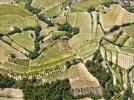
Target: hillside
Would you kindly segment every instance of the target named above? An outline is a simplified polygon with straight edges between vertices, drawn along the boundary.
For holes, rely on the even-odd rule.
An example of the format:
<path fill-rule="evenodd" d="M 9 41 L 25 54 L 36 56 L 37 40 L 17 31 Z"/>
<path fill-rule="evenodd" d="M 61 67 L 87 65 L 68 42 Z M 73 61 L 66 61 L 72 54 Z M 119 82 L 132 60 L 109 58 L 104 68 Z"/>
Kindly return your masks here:
<path fill-rule="evenodd" d="M 36 90 L 38 86 L 49 86 L 48 83 L 50 83 L 50 87 L 57 86 L 63 86 L 62 82 L 68 84 L 69 92 L 65 88 L 65 91 L 69 96 L 62 94 L 66 97 L 60 97 L 58 93 L 58 95 L 54 92 L 57 97 L 62 99 L 55 99 L 58 100 L 72 100 L 85 98 L 89 98 L 96 99 L 105 98 L 105 100 L 125 100 L 122 98 L 133 99 L 134 97 L 134 55 L 134 11 L 133 6 L 134 2 L 131 0 L 118 1 L 112 0 L 4 0 L 0 1 L 0 75 L 6 76 L 10 78 L 14 81 L 11 87 L 6 88 L 15 88 L 17 87 L 23 90 L 24 96 L 24 100 L 35 100 L 34 97 L 35 95 L 36 100 L 45 100 L 43 99 L 39 99 L 40 94 L 34 94 L 33 98 L 27 94 L 27 87 L 23 87 L 23 80 L 28 85 L 36 89 L 30 93 L 32 93 Z M 50 96 L 51 100 L 54 100 L 53 96 Z M 38 81 L 37 83 L 33 81 L 34 79 Z M 43 93 L 43 90 L 37 91 Z M 3 78 L 1 82 L 7 78 Z M 45 93 L 49 92 L 46 89 Z M 68 78 L 69 82 L 65 80 Z M 58 85 L 52 85 L 54 84 L 60 84 Z"/>

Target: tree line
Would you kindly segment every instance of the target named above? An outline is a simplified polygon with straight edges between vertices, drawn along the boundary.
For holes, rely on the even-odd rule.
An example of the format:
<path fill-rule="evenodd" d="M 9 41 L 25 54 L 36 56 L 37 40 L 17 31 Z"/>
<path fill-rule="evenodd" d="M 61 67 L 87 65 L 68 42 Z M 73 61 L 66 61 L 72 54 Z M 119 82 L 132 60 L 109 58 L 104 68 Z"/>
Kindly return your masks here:
<path fill-rule="evenodd" d="M 0 88 L 18 88 L 22 89 L 24 97 L 24 100 L 73 100 L 73 97 L 70 90 L 71 88 L 71 86 L 69 82 L 69 79 L 59 80 L 54 81 L 50 83 L 49 82 L 43 83 L 39 80 L 38 80 L 35 78 L 30 79 L 26 78 L 25 78 L 21 80 L 17 81 L 11 78 L 6 75 L 1 75 L 0 73 Z"/>

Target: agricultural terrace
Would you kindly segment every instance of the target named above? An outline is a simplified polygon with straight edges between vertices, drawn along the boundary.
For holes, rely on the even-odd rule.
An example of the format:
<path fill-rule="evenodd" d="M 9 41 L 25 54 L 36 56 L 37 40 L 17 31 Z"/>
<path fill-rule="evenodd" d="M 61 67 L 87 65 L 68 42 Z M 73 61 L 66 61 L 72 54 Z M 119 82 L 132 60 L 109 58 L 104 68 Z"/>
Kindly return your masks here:
<path fill-rule="evenodd" d="M 9 55 L 13 53 L 17 55 L 16 56 L 20 58 L 24 58 L 25 59 L 26 58 L 25 55 L 24 55 L 18 51 L 14 48 L 13 48 L 5 43 L 4 44 L 1 40 L 0 43 L 0 48 L 1 46 L 0 51 L 0 62 L 4 62 L 8 60 L 8 57 L 11 56 Z"/>
<path fill-rule="evenodd" d="M 99 84 L 97 80 L 90 74 L 82 63 L 78 63 L 80 64 L 72 65 L 72 67 L 66 70 L 62 73 L 57 73 L 59 74 L 49 76 L 44 79 L 44 81 L 53 81 L 57 79 L 59 79 L 70 78 L 72 81 L 76 79 L 82 79 L 83 77 L 83 80 L 87 80 L 85 79 L 89 80 L 94 81 L 95 84 L 92 84 L 92 82 L 88 85 L 94 85 L 99 86 Z"/>
<path fill-rule="evenodd" d="M 123 28 L 119 30 L 109 34 L 104 37 L 103 45 L 102 49 L 103 48 L 102 52 L 103 56 L 105 51 L 107 55 L 104 56 L 108 56 L 103 58 L 105 58 L 109 60 L 109 61 L 114 60 L 111 62 L 117 63 L 118 61 L 119 66 L 122 66 L 123 68 L 127 68 L 131 67 L 134 63 L 134 55 L 133 57 L 134 49 L 134 38 L 131 36 L 133 36 L 131 32 L 130 33 L 131 29 L 131 27 L 134 25 L 129 25 L 131 26 L 123 27 Z M 122 29 L 125 29 L 128 28 L 128 32 Z M 130 32 L 129 30 L 130 28 Z"/>
<path fill-rule="evenodd" d="M 0 5 L 0 9 L 1 13 L 0 11 L 0 16 L 5 15 L 13 15 L 11 14 L 15 15 L 18 15 L 24 17 L 30 16 L 33 15 L 24 9 L 18 6 L 12 5 Z"/>
<path fill-rule="evenodd" d="M 40 14 L 41 15 L 49 17 L 56 16 L 59 14 L 60 14 L 61 10 L 61 7 L 59 3 L 58 5 L 51 7 L 53 8 L 48 8 L 42 11 Z"/>
<path fill-rule="evenodd" d="M 8 25 L 1 25 L 0 30 L 1 33 L 5 33 L 10 32 L 11 28 L 10 30 L 11 27 Z"/>
<path fill-rule="evenodd" d="M 124 27 L 123 29 L 130 37 L 134 38 L 134 34 L 133 33 L 134 29 L 134 25 L 130 25 L 132 26 Z M 131 43 L 130 44 L 131 46 Z"/>
<path fill-rule="evenodd" d="M 100 85 L 97 79 L 92 75 L 88 71 L 85 66 L 82 62 L 94 56 L 95 59 L 96 55 L 98 58 L 91 62 L 95 66 L 101 66 L 100 62 L 96 60 L 103 60 L 97 56 L 95 52 L 100 50 L 103 58 L 107 63 L 112 62 L 112 64 L 110 67 L 116 64 L 126 71 L 132 66 L 134 65 L 134 37 L 133 33 L 134 29 L 134 14 L 128 11 L 119 5 L 115 4 L 111 5 L 112 0 L 74 0 L 70 2 L 70 0 L 43 0 L 21 1 L 22 0 L 15 2 L 18 4 L 4 5 L 0 5 L 0 73 L 5 74 L 17 80 L 21 80 L 22 78 L 26 78 L 31 79 L 35 77 L 45 82 L 49 82 L 54 81 L 57 79 L 62 79 L 69 78 L 72 89 L 71 93 L 76 97 L 83 95 L 98 94 L 102 97 L 102 93 Z M 111 88 L 114 84 L 108 82 Z M 109 73 L 105 75 L 111 75 L 110 69 Z M 97 68 L 92 71 L 98 70 Z M 105 86 L 108 86 L 106 82 Z M 108 78 L 104 75 L 103 77 Z"/>
<path fill-rule="evenodd" d="M 86 10 L 90 7 L 95 7 L 100 5 L 100 0 L 92 0 L 94 1 L 90 0 L 80 0 L 80 2 L 74 4 L 71 10 L 73 12 L 81 12 L 88 11 Z"/>
<path fill-rule="evenodd" d="M 46 47 L 46 50 L 45 48 L 43 52 L 42 50 L 42 53 L 37 59 L 33 60 L 34 61 L 30 63 L 33 65 L 47 64 L 51 63 L 50 64 L 52 63 L 61 61 L 61 62 L 65 60 L 66 59 L 70 58 L 70 57 L 74 56 L 67 42 L 68 41 L 61 40 L 59 41 L 54 41 Z"/>
<path fill-rule="evenodd" d="M 38 21 L 38 18 L 34 16 L 31 16 L 31 13 L 18 6 L 10 5 L 12 6 L 6 5 L 1 5 L 2 12 L 0 12 L 1 16 L 0 17 L 0 24 L 5 28 L 1 29 L 0 28 L 1 32 L 5 32 L 9 31 L 7 28 L 11 28 L 10 29 L 11 32 L 14 28 L 14 26 L 16 26 L 20 28 L 22 32 L 14 34 L 10 36 L 3 36 L 1 40 L 2 40 L 2 45 L 10 46 L 10 47 L 18 52 L 17 58 L 22 58 L 19 56 L 19 53 L 25 57 L 27 59 L 31 57 L 32 59 L 29 64 L 28 67 L 21 67 L 20 64 L 17 70 L 16 66 L 14 70 L 14 71 L 19 72 L 18 70 L 22 73 L 27 73 L 29 68 L 31 71 L 35 71 L 35 69 L 40 70 L 44 69 L 40 67 L 37 69 L 38 66 L 44 65 L 52 65 L 57 63 L 66 61 L 73 58 L 76 55 L 80 56 L 81 58 L 85 58 L 92 55 L 98 48 L 98 43 L 103 34 L 103 26 L 105 30 L 105 24 L 109 26 L 109 23 L 104 23 L 102 22 L 107 22 L 106 19 L 108 19 L 111 13 L 113 13 L 116 15 L 112 17 L 114 17 L 118 15 L 123 16 L 127 16 L 131 18 L 126 19 L 125 18 L 126 22 L 131 22 L 129 21 L 133 16 L 134 15 L 130 13 L 125 10 L 119 6 L 115 5 L 111 6 L 104 15 L 102 12 L 78 12 L 74 11 L 70 13 L 68 18 L 67 19 L 68 23 L 73 27 L 78 27 L 80 31 L 79 33 L 68 40 L 56 40 L 52 41 L 53 37 L 62 36 L 67 33 L 65 33 L 62 31 L 57 31 L 57 25 L 56 27 L 54 26 L 50 28 L 47 27 L 47 25 L 40 21 Z M 42 1 L 33 0 L 32 2 L 32 6 L 36 7 L 42 10 L 42 11 L 46 11 L 49 9 L 46 7 L 53 8 L 54 8 L 60 5 L 60 3 L 65 2 L 62 0 L 57 0 L 53 2 L 52 0 L 47 1 L 47 0 L 42 3 L 39 3 Z M 87 8 L 88 7 L 83 5 L 88 4 L 90 4 L 87 6 L 95 7 L 104 2 L 100 2 L 99 0 L 94 0 L 91 4 L 91 0 L 82 0 L 76 4 L 76 1 L 73 5 L 72 9 L 77 9 L 81 11 L 82 11 Z M 132 41 L 131 37 L 126 41 L 129 35 L 125 34 L 119 38 L 118 41 L 113 40 L 118 44 L 124 44 L 124 46 L 125 41 L 127 46 L 127 42 Z M 35 32 L 32 32 L 28 30 L 24 32 L 22 31 L 24 28 L 37 26 L 37 21 L 39 22 L 41 29 L 40 27 L 39 33 L 33 29 L 31 30 Z M 66 22 L 66 17 L 64 16 L 58 16 L 53 20 L 55 24 L 56 23 L 62 24 Z M 0 54 L 7 58 L 4 60 L 5 62 L 9 55 L 13 51 L 7 50 L 7 54 L 3 48 L 2 53 L 3 54 Z M 9 64 L 9 66 L 7 69 L 12 69 Z M 118 32 L 117 35 L 118 39 L 119 37 Z M 117 8 L 116 12 L 113 11 Z M 124 23 L 121 20 L 121 24 Z M 29 66 L 33 66 L 30 69 Z M 108 18 L 103 18 L 106 16 Z M 110 21 L 113 22 L 111 18 Z M 11 9 L 12 10 L 7 10 L 7 9 Z M 115 24 L 111 24 L 112 26 Z M 44 40 L 40 40 L 40 38 L 42 39 Z M 21 68 L 23 69 L 25 70 L 21 70 Z M 8 62 L 8 63 L 13 64 L 9 62 Z M 80 20 L 83 19 L 83 21 Z M 100 23 L 97 22 L 100 21 Z M 117 22 L 114 23 L 117 24 Z M 42 8 L 45 7 L 47 8 Z M 6 34 L 8 33 L 3 33 Z"/>
<path fill-rule="evenodd" d="M 28 32 L 24 32 L 20 33 L 13 35 L 10 37 L 14 42 L 27 49 L 32 51 L 34 48 L 34 42 L 31 36 L 32 33 Z M 23 38 L 22 39 L 22 37 L 23 37 Z"/>
<path fill-rule="evenodd" d="M 97 48 L 99 39 L 103 34 L 103 33 L 99 25 L 97 25 L 97 20 L 96 18 L 97 14 L 95 13 L 93 13 L 94 19 L 92 19 L 90 14 L 88 13 L 74 13 L 76 14 L 75 18 L 73 14 L 73 17 L 70 14 L 69 21 L 72 22 L 74 21 L 71 21 L 71 17 L 74 18 L 75 19 L 75 23 L 74 25 L 80 28 L 80 33 L 69 40 L 69 45 L 73 48 L 76 53 L 77 54 L 81 57 L 85 58 L 85 57 L 90 55 L 94 53 Z M 83 19 L 83 21 L 80 20 Z M 94 30 L 91 29 L 93 28 Z"/>
<path fill-rule="evenodd" d="M 0 12 L 1 10 L 0 15 L 0 26 L 1 24 L 0 31 L 2 33 L 6 33 L 11 31 L 12 29 L 13 31 L 13 27 L 16 27 L 14 26 L 22 28 L 29 27 L 35 27 L 37 24 L 36 19 L 35 17 L 30 14 L 32 13 L 30 13 L 24 9 L 19 7 L 20 6 L 10 5 L 0 5 Z"/>
<path fill-rule="evenodd" d="M 112 5 L 106 12 L 106 14 L 102 13 L 100 13 L 100 20 L 104 29 L 106 30 L 110 30 L 109 29 L 113 27 L 111 26 L 118 25 L 122 25 L 124 23 L 129 23 L 134 22 L 134 14 L 129 12 L 120 6 L 118 5 Z"/>
<path fill-rule="evenodd" d="M 0 5 L 10 5 L 15 3 L 15 1 L 13 0 L 1 0 L 0 3 Z"/>
<path fill-rule="evenodd" d="M 81 87 L 82 89 L 86 89 L 85 90 L 83 94 L 86 94 L 87 93 L 88 95 L 87 91 L 92 90 L 93 92 L 93 94 L 101 95 L 102 94 L 99 82 L 97 80 L 94 76 L 91 75 L 85 67 L 85 65 L 81 63 L 80 63 L 76 65 L 74 65 L 70 68 L 61 73 L 57 73 L 56 75 L 52 75 L 47 77 L 45 77 L 44 81 L 46 82 L 53 81 L 57 79 L 61 79 L 68 78 L 70 79 L 70 83 L 73 91 L 73 95 L 75 96 L 82 95 Z M 79 92 L 77 91 L 80 90 Z"/>
<path fill-rule="evenodd" d="M 62 2 L 66 1 L 64 0 L 33 0 L 31 5 L 34 7 L 42 9 L 54 8 L 53 7 L 58 5 L 61 4 L 62 4 Z"/>

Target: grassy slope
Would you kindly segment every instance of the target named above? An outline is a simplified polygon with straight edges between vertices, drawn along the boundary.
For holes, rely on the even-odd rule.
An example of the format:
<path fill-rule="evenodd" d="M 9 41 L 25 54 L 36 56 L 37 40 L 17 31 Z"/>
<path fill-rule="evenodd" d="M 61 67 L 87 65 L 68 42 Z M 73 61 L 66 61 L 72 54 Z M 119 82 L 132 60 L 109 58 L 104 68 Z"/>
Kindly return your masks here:
<path fill-rule="evenodd" d="M 21 27 L 25 27 L 25 25 L 22 17 L 17 15 L 4 15 L 0 16 L 0 24 L 5 25 L 13 26 L 17 26 L 21 28 Z"/>
<path fill-rule="evenodd" d="M 41 56 L 40 56 L 36 59 L 33 61 L 33 63 L 38 65 L 42 64 L 46 64 L 59 61 L 64 59 L 65 60 L 67 58 L 71 57 L 72 55 L 71 49 L 70 51 L 69 48 L 65 49 L 61 47 L 60 46 L 60 42 L 55 41 L 57 42 L 53 41 L 55 42 L 51 43 L 51 46 L 46 47 L 46 48 L 43 52 Z"/>
<path fill-rule="evenodd" d="M 79 2 L 74 4 L 71 10 L 73 12 L 79 12 L 88 11 L 86 10 L 90 7 L 95 7 L 100 5 L 100 1 L 98 0 L 82 0 Z"/>
<path fill-rule="evenodd" d="M 33 50 L 34 49 L 34 45 L 33 40 L 31 37 L 29 32 L 22 32 L 24 33 L 19 33 L 11 36 L 11 40 L 12 39 L 20 45 L 30 50 Z M 22 37 L 23 37 L 23 38 L 22 39 Z"/>
<path fill-rule="evenodd" d="M 14 14 L 22 16 L 22 17 L 31 16 L 31 13 L 28 12 L 18 6 L 10 5 L 1 5 L 0 8 L 0 15 L 5 15 Z"/>
<path fill-rule="evenodd" d="M 64 0 L 33 0 L 32 5 L 33 6 L 37 8 L 44 9 L 50 8 L 53 7 L 58 4 L 62 3 Z"/>
<path fill-rule="evenodd" d="M 1 25 L 0 29 L 0 33 L 6 33 L 10 32 L 10 26 L 8 25 Z"/>
<path fill-rule="evenodd" d="M 72 53 L 72 51 L 68 49 L 62 50 L 60 48 L 58 43 L 57 43 L 43 51 L 43 52 L 44 53 L 32 62 L 38 65 L 43 64 L 45 65 L 43 66 L 32 66 L 30 69 L 31 72 L 41 70 L 50 66 L 52 66 L 56 64 L 59 64 L 64 61 L 72 58 L 73 54 L 74 53 L 75 53 L 81 56 L 82 57 L 90 53 L 93 53 L 96 49 L 97 48 L 98 40 L 102 35 L 102 30 L 99 28 L 96 32 L 98 33 L 92 32 L 91 31 L 91 19 L 90 14 L 86 13 L 71 13 L 69 19 L 68 18 L 69 24 L 70 22 L 72 26 L 75 26 L 80 28 L 80 34 L 79 34 L 75 36 L 70 40 L 69 41 L 70 46 L 73 48 L 74 52 Z M 101 23 L 105 26 L 109 28 L 109 25 L 113 25 L 112 21 L 113 22 L 117 24 L 121 22 L 122 24 L 122 20 L 130 20 L 130 18 L 132 18 L 133 14 L 127 15 L 129 13 L 124 14 L 126 11 L 122 10 L 121 11 L 123 14 L 121 12 L 119 15 L 120 7 L 116 7 L 110 10 L 104 15 L 102 13 L 102 16 L 104 16 L 101 20 L 103 22 L 103 20 L 108 20 L 107 23 Z M 11 12 L 9 12 L 6 10 L 0 14 L 2 14 L 1 18 L 3 16 L 9 16 L 11 15 L 4 15 L 7 14 L 13 14 L 13 15 L 10 16 L 17 16 L 15 14 L 19 15 L 18 17 L 23 16 L 23 17 L 25 16 L 23 19 L 24 22 L 18 21 L 21 19 L 15 20 L 13 19 L 10 23 L 10 21 L 12 19 L 6 18 L 9 19 L 9 22 L 5 23 L 1 20 L 0 22 L 3 24 L 7 24 L 7 25 L 11 23 L 11 25 L 14 24 L 19 25 L 20 23 L 24 23 L 24 24 L 29 26 L 32 25 L 36 25 L 36 24 L 35 20 L 30 20 L 34 17 L 26 17 L 26 16 L 30 16 L 30 14 L 26 14 L 26 12 L 23 13 L 23 10 L 21 13 L 15 12 L 14 7 L 13 9 L 12 7 Z M 89 8 L 89 5 L 95 7 L 99 5 L 100 4 L 98 0 L 91 2 L 91 0 L 83 0 L 79 3 L 74 5 L 73 7 L 73 11 L 77 11 L 78 10 L 82 11 L 86 11 L 87 7 L 85 4 L 89 4 L 88 5 Z M 29 66 L 26 66 L 4 65 L 6 70 L 10 69 L 15 71 L 18 72 L 22 72 L 24 73 L 29 71 Z M 49 8 L 56 6 L 54 5 L 59 3 L 59 1 L 57 1 L 53 2 L 52 0 L 48 1 L 44 1 L 41 6 L 43 7 L 51 7 Z M 63 23 L 65 22 L 65 17 L 59 17 L 59 20 L 58 17 L 55 21 Z M 129 16 L 127 18 L 119 20 L 119 21 L 116 20 L 116 16 Z M 33 1 L 32 5 L 39 7 L 40 2 L 35 0 L 36 1 Z M 18 41 L 18 43 L 22 41 L 28 43 L 22 39 L 17 38 L 16 41 Z M 96 19 L 94 19 L 94 27 L 96 24 Z M 120 43 L 125 36 L 123 37 L 122 37 L 120 41 L 117 41 Z M 28 46 L 31 45 L 31 41 L 30 44 L 27 44 Z M 16 23 L 13 23 L 13 21 L 16 21 Z M 131 43 L 132 39 L 129 39 Z M 9 9 L 8 6 L 6 9 Z M 26 37 L 27 39 L 25 40 L 28 40 L 27 36 Z M 25 25 L 21 25 L 19 26 L 23 26 Z M 19 8 L 18 8 L 16 9 L 21 9 Z M 117 11 L 114 10 L 117 9 Z M 20 36 L 19 36 L 20 38 L 22 37 Z M 30 46 L 29 50 L 31 48 Z M 52 13 L 53 15 L 53 10 Z M 22 33 L 21 35 L 23 36 Z M 44 9 L 46 8 L 42 8 Z M 95 14 L 94 16 L 96 16 Z M 108 19 L 112 19 L 110 20 Z M 45 5 L 47 6 L 44 6 Z M 113 13 L 115 14 L 112 14 Z M 4 17 L 3 18 L 4 20 Z"/>

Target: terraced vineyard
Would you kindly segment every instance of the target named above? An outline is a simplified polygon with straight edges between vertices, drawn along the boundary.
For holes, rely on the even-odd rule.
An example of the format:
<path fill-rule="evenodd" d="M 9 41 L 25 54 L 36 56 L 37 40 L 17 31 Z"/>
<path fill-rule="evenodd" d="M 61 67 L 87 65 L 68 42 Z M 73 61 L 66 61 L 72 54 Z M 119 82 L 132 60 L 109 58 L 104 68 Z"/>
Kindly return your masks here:
<path fill-rule="evenodd" d="M 88 72 L 84 65 L 88 60 L 95 61 L 94 58 L 96 52 L 100 51 L 103 61 L 106 65 L 108 72 L 111 72 L 113 77 L 118 85 L 122 86 L 124 88 L 123 92 L 127 88 L 123 86 L 130 84 L 132 88 L 132 93 L 134 93 L 134 87 L 133 83 L 134 79 L 134 72 L 133 68 L 134 64 L 134 14 L 124 7 L 113 0 L 8 0 L 2 0 L 0 3 L 0 73 L 4 75 L 11 77 L 16 80 L 22 80 L 24 77 L 29 79 L 36 78 L 41 80 L 44 82 L 50 82 L 54 81 L 58 79 L 62 80 L 66 78 L 69 78 L 72 89 L 71 88 L 72 93 L 75 98 L 84 97 L 89 97 L 90 93 L 103 97 L 103 93 L 99 78 L 98 80 L 91 74 L 93 73 Z M 121 69 L 122 73 L 126 73 L 121 76 L 118 70 Z M 118 84 L 118 79 L 119 81 L 122 84 Z"/>

